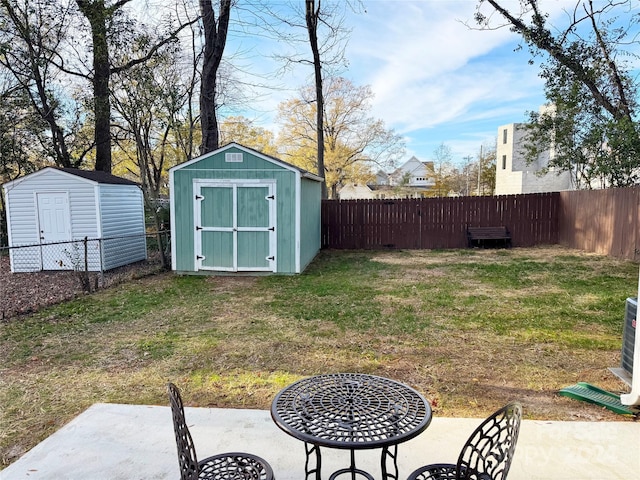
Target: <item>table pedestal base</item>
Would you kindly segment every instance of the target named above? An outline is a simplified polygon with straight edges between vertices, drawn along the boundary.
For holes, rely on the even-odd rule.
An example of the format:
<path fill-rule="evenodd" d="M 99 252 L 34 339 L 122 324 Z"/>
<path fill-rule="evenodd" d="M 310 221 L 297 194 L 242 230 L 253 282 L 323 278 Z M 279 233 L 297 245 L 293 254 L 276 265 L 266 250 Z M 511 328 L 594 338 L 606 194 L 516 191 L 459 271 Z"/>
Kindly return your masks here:
<path fill-rule="evenodd" d="M 305 464 L 305 479 L 314 478 L 317 480 L 321 480 L 321 467 L 322 463 L 320 446 L 310 444 L 305 442 L 306 461 Z M 390 447 L 382 447 L 381 462 L 382 480 L 399 480 L 397 460 L 397 445 L 393 445 L 390 452 Z M 350 466 L 336 471 L 330 475 L 329 480 L 334 480 L 343 475 L 350 474 L 352 480 L 356 480 L 357 476 L 361 476 L 368 480 L 375 480 L 373 476 L 367 472 L 356 467 L 355 462 L 355 450 L 350 448 Z M 393 460 L 391 466 L 392 471 L 389 471 L 388 466 L 389 460 Z M 312 466 L 313 462 L 315 456 L 315 466 Z"/>
<path fill-rule="evenodd" d="M 357 475 L 361 475 L 368 480 L 375 480 L 373 476 L 369 474 L 369 473 L 359 469 L 345 468 L 332 473 L 328 480 L 334 480 L 341 475 L 346 474 L 351 474 L 351 480 L 355 480 Z"/>

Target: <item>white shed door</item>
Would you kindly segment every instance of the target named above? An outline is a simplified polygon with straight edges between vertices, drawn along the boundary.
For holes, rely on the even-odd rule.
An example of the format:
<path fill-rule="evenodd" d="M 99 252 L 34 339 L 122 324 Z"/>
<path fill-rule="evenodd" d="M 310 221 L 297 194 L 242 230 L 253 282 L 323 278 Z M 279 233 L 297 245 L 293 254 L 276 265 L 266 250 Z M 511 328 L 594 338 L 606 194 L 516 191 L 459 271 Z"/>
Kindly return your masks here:
<path fill-rule="evenodd" d="M 248 182 L 218 183 L 199 181 L 195 186 L 195 249 L 197 270 L 244 271 L 276 271 L 275 187 L 275 183 Z"/>
<path fill-rule="evenodd" d="M 67 192 L 47 192 L 36 194 L 38 210 L 39 239 L 41 244 L 48 244 L 58 242 L 67 242 L 71 240 L 71 227 L 68 194 Z M 43 270 L 67 270 L 72 268 L 70 254 L 69 255 L 70 243 L 49 245 L 41 245 L 41 261 Z"/>

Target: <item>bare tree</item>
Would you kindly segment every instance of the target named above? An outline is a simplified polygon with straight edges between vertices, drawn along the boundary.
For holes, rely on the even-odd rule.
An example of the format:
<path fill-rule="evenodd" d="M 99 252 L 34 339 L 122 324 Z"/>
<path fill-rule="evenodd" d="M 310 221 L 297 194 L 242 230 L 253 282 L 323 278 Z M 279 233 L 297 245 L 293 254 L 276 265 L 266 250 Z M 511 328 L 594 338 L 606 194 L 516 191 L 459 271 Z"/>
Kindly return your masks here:
<path fill-rule="evenodd" d="M 170 262 L 166 255 L 163 239 L 160 232 L 166 228 L 162 223 L 163 211 L 158 200 L 167 180 L 168 163 L 177 164 L 171 143 L 175 126 L 172 120 L 184 104 L 186 96 L 174 68 L 175 57 L 171 55 L 164 55 L 151 64 L 143 64 L 128 70 L 114 84 L 113 106 L 119 117 L 116 122 L 120 133 L 114 138 L 122 153 L 128 157 L 127 161 L 122 162 L 127 170 L 140 179 L 146 208 L 153 214 L 163 266 L 168 269 Z"/>
<path fill-rule="evenodd" d="M 39 117 L 33 114 L 31 110 L 31 100 L 23 88 L 7 70 L 0 70 L 0 184 L 13 180 L 20 176 L 33 171 L 37 168 L 31 156 L 33 149 L 31 144 L 38 143 L 37 138 L 46 127 Z"/>
<path fill-rule="evenodd" d="M 224 144 L 234 141 L 243 145 L 254 149 L 268 155 L 277 156 L 277 151 L 273 133 L 267 129 L 254 125 L 252 121 L 242 116 L 230 116 L 220 123 L 220 133 L 221 143 Z"/>
<path fill-rule="evenodd" d="M 323 114 L 324 110 L 323 81 L 323 65 L 328 59 L 324 58 L 324 54 L 334 50 L 333 64 L 335 65 L 337 59 L 341 64 L 344 60 L 342 43 L 347 33 L 343 26 L 343 17 L 337 3 L 325 2 L 324 9 L 322 0 L 305 0 L 305 18 L 310 47 L 312 52 L 317 108 L 316 118 L 317 130 L 317 155 L 318 175 L 325 177 L 326 172 L 325 165 L 324 119 Z M 324 26 L 326 31 L 324 45 L 320 45 L 319 40 L 320 26 Z M 322 199 L 328 198 L 327 181 L 322 183 Z M 336 46 L 341 46 L 336 51 Z"/>
<path fill-rule="evenodd" d="M 188 4 L 189 0 L 185 0 L 177 5 L 176 15 L 183 20 L 179 22 L 190 26 L 188 32 L 183 31 L 181 41 L 183 48 L 181 55 L 183 63 L 181 81 L 185 89 L 185 100 L 184 113 L 176 112 L 171 122 L 175 125 L 173 133 L 174 146 L 186 160 L 193 158 L 196 145 L 200 145 L 200 133 L 198 99 L 198 86 L 201 82 L 201 65 L 203 54 L 203 47 L 200 41 L 199 25 L 195 22 L 199 16 L 197 9 L 191 9 Z"/>
<path fill-rule="evenodd" d="M 398 158 L 404 153 L 404 143 L 401 137 L 392 130 L 386 129 L 383 122 L 369 116 L 373 94 L 369 86 L 357 87 L 345 78 L 337 77 L 324 82 L 324 93 L 323 134 L 324 148 L 326 155 L 324 169 L 325 184 L 331 192 L 331 196 L 335 198 L 339 187 L 348 182 L 360 183 L 361 180 L 372 176 L 371 167 L 393 167 Z M 315 87 L 311 85 L 300 90 L 299 96 L 281 103 L 279 107 L 279 120 L 283 126 L 279 141 L 283 155 L 287 156 L 291 162 L 308 170 L 318 169 L 317 144 L 317 107 Z"/>
<path fill-rule="evenodd" d="M 436 196 L 441 197 L 446 196 L 452 190 L 453 168 L 451 161 L 452 161 L 452 152 L 451 147 L 442 142 L 434 151 L 433 154 L 435 181 L 433 192 Z"/>
<path fill-rule="evenodd" d="M 93 66 L 93 74 L 92 81 L 93 85 L 95 144 L 96 152 L 95 169 L 111 173 L 111 150 L 109 85 L 111 72 L 110 57 L 107 36 L 107 22 L 112 18 L 116 11 L 131 0 L 122 0 L 109 7 L 105 6 L 104 0 L 76 0 L 77 5 L 90 24 L 92 36 Z"/>
<path fill-rule="evenodd" d="M 325 159 L 324 122 L 325 100 L 323 96 L 325 78 L 339 74 L 345 65 L 344 49 L 349 33 L 344 24 L 344 15 L 346 7 L 357 11 L 360 5 L 360 0 L 347 1 L 325 0 L 304 0 L 304 11 L 297 2 L 288 2 L 283 10 L 276 11 L 267 3 L 261 7 L 271 18 L 276 20 L 276 25 L 284 25 L 284 29 L 265 22 L 268 34 L 274 36 L 295 47 L 304 43 L 310 47 L 311 56 L 307 53 L 302 53 L 297 49 L 293 52 L 285 52 L 275 56 L 284 63 L 284 72 L 294 63 L 312 66 L 315 91 L 314 100 L 317 104 L 315 121 L 317 142 L 316 162 L 318 176 L 326 177 Z M 322 184 L 322 198 L 328 198 L 327 181 Z M 304 31 L 304 37 L 298 33 Z"/>
<path fill-rule="evenodd" d="M 94 110 L 96 158 L 95 169 L 111 173 L 112 164 L 111 148 L 110 115 L 111 115 L 110 88 L 111 75 L 116 74 L 148 61 L 166 44 L 176 41 L 177 35 L 187 24 L 179 25 L 172 31 L 170 31 L 157 42 L 148 46 L 144 54 L 137 58 L 129 59 L 118 65 L 112 65 L 112 57 L 108 40 L 117 36 L 114 26 L 119 25 L 116 17 L 131 0 L 119 0 L 107 5 L 107 0 L 75 0 L 78 7 L 88 22 L 91 29 L 93 62 L 91 74 L 86 76 L 91 81 L 93 88 L 93 106 Z"/>
<path fill-rule="evenodd" d="M 7 21 L 0 23 L 0 42 L 6 45 L 0 56 L 0 64 L 10 72 L 17 82 L 18 86 L 27 97 L 33 111 L 45 121 L 50 132 L 47 142 L 54 162 L 60 166 L 67 167 L 78 166 L 82 161 L 82 155 L 72 159 L 67 143 L 67 133 L 60 119 L 64 115 L 61 96 L 55 87 L 59 72 L 52 65 L 52 60 L 66 36 L 69 22 L 69 12 L 68 7 L 44 0 L 28 1 L 0 0 L 0 10 Z"/>
<path fill-rule="evenodd" d="M 199 0 L 201 15 L 204 28 L 205 43 L 201 82 L 200 103 L 200 111 L 202 135 L 202 142 L 199 153 L 203 154 L 217 149 L 219 145 L 219 132 L 216 108 L 217 94 L 217 75 L 223 56 L 228 31 L 230 14 L 232 5 L 231 0 L 219 0 L 219 11 L 217 16 L 212 4 L 214 0 Z"/>
<path fill-rule="evenodd" d="M 113 108 L 117 115 L 115 119 L 119 132 L 115 140 L 131 161 L 124 167 L 139 179 L 146 198 L 153 202 L 159 197 L 167 180 L 167 168 L 177 163 L 177 153 L 173 145 L 176 130 L 181 126 L 177 120 L 187 101 L 187 89 L 181 80 L 179 71 L 176 67 L 177 52 L 166 52 L 161 56 L 156 58 L 153 63 L 141 65 L 131 69 L 114 81 Z"/>
<path fill-rule="evenodd" d="M 321 0 L 317 0 L 317 5 L 315 0 L 305 0 L 305 17 L 309 39 L 313 60 L 316 100 L 317 104 L 316 114 L 317 156 L 317 161 L 318 175 L 325 177 L 324 151 L 324 132 L 323 128 L 324 122 L 323 116 L 324 108 L 323 81 L 322 76 L 322 66 L 318 42 L 318 24 L 321 18 Z M 325 200 L 328 196 L 326 181 L 322 185 L 322 198 Z"/>

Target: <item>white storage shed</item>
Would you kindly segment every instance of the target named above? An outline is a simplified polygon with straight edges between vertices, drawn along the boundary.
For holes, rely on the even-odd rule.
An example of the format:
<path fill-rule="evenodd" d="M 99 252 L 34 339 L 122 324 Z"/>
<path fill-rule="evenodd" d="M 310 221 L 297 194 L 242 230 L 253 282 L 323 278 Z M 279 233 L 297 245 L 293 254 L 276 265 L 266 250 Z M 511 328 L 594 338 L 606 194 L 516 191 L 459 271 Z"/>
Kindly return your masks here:
<path fill-rule="evenodd" d="M 39 171 L 14 180 L 3 185 L 5 200 L 9 243 L 12 272 L 30 272 L 46 270 L 65 270 L 84 269 L 86 257 L 88 271 L 103 271 L 146 259 L 146 246 L 143 193 L 135 182 L 103 172 L 64 168 L 47 167 Z M 86 255 L 84 241 L 88 238 Z"/>

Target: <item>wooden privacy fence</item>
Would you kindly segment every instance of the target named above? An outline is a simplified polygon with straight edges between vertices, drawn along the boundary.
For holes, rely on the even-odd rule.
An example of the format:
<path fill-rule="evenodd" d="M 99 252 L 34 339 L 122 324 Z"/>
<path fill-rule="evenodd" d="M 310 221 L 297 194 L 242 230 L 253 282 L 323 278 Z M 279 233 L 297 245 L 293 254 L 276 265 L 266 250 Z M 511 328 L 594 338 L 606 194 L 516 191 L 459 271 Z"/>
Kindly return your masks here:
<path fill-rule="evenodd" d="M 513 246 L 527 246 L 558 243 L 558 215 L 560 196 L 558 192 L 537 194 L 478 197 L 439 198 L 384 200 L 327 200 L 322 202 L 322 247 L 341 249 L 378 249 L 382 248 L 411 249 L 463 248 L 467 246 L 466 227 L 471 226 L 506 226 L 511 233 Z"/>
<path fill-rule="evenodd" d="M 569 191 L 560 193 L 560 202 L 558 243 L 568 247 L 610 256 L 632 260 L 640 260 L 640 234 L 640 188 L 626 188 L 586 191 Z"/>

